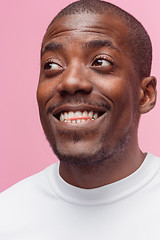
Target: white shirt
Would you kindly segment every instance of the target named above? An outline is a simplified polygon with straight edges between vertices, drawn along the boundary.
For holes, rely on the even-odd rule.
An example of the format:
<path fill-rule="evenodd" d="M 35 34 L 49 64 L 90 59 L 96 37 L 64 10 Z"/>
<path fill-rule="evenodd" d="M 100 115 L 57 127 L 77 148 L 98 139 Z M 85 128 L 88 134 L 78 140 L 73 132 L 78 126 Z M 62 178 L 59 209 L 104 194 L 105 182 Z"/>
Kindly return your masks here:
<path fill-rule="evenodd" d="M 59 174 L 59 164 L 54 164 L 39 173 L 32 176 L 18 183 L 7 190 L 0 194 L 0 240 L 160 240 L 160 159 L 148 153 L 147 156 L 139 169 L 129 176 L 117 182 L 101 187 L 93 189 L 84 189 L 72 186 L 64 181 Z"/>

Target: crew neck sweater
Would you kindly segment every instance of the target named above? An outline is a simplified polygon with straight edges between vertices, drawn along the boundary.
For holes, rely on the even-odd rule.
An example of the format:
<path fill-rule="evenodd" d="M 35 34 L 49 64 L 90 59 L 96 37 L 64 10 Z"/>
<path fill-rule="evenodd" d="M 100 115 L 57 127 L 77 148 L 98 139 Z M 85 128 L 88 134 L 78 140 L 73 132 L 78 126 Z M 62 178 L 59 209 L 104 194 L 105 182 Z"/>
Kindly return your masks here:
<path fill-rule="evenodd" d="M 0 194 L 0 240 L 85 240 L 160 240 L 160 177 L 160 158 L 154 156 L 148 153 L 141 166 L 133 173 L 129 176 L 119 181 L 100 187 L 92 189 L 84 189 L 73 186 L 64 181 L 59 173 L 59 162 L 48 167 L 43 171 L 21 181 Z"/>

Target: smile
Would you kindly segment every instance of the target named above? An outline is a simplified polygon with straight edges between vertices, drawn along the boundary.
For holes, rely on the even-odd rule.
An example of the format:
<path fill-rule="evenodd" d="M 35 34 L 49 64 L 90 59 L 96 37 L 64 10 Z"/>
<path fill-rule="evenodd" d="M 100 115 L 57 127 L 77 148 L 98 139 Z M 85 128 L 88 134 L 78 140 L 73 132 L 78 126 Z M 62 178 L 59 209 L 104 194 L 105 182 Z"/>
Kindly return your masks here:
<path fill-rule="evenodd" d="M 65 106 L 63 105 L 53 110 L 51 114 L 52 114 L 52 116 L 60 122 L 66 124 L 64 123 L 68 123 L 74 125 L 82 124 L 92 122 L 96 120 L 104 114 L 106 113 L 106 109 L 102 107 L 91 106 L 87 105 L 81 105 L 77 106 L 77 105 L 72 106 L 66 105 Z"/>
<path fill-rule="evenodd" d="M 70 111 L 68 112 L 62 112 L 60 115 L 60 119 L 58 119 L 62 122 L 66 122 L 74 124 L 78 124 L 86 122 L 97 119 L 99 116 L 98 112 L 88 111 L 78 111 L 72 112 L 74 111 Z"/>

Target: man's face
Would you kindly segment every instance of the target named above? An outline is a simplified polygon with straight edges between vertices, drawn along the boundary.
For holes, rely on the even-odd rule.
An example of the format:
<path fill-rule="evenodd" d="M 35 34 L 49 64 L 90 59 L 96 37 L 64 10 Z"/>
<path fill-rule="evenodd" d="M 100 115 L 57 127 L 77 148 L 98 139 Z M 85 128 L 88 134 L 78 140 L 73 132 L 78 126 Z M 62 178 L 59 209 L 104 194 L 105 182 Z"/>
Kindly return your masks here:
<path fill-rule="evenodd" d="M 99 161 L 125 149 L 136 132 L 138 122 L 137 113 L 139 98 L 139 86 L 133 64 L 130 57 L 130 53 L 128 43 L 128 27 L 118 18 L 114 16 L 84 13 L 62 17 L 55 20 L 48 29 L 43 41 L 40 76 L 37 94 L 41 121 L 46 135 L 52 147 L 60 159 L 82 163 L 91 163 Z"/>

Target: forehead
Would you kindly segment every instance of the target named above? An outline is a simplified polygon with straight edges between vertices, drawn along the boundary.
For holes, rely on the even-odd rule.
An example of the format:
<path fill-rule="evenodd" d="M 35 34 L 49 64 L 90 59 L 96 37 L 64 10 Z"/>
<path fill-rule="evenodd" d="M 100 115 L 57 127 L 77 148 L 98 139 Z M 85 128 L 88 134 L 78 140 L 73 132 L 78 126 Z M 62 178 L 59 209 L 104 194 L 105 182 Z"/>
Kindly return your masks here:
<path fill-rule="evenodd" d="M 42 48 L 42 52 L 47 44 L 53 41 L 57 41 L 57 39 L 64 44 L 67 43 L 67 38 L 72 39 L 80 42 L 83 38 L 84 41 L 90 39 L 95 38 L 100 38 L 109 40 L 115 45 L 119 47 L 120 49 L 123 48 L 127 51 L 129 44 L 128 38 L 129 34 L 128 28 L 124 22 L 116 15 L 102 14 L 98 14 L 82 13 L 80 14 L 74 14 L 56 18 L 52 24 L 48 28 L 43 40 Z"/>

